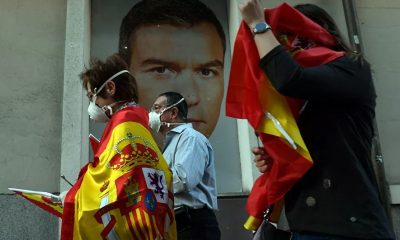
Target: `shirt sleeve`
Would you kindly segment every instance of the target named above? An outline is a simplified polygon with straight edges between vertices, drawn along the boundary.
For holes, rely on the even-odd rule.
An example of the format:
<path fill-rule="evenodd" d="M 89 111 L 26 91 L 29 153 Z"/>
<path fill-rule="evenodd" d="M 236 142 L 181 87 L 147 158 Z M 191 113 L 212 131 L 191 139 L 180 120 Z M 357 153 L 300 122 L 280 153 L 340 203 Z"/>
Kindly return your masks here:
<path fill-rule="evenodd" d="M 194 136 L 189 136 L 189 137 L 182 139 L 179 143 L 176 150 L 175 159 L 174 163 L 172 167 L 173 177 L 174 193 L 178 193 L 192 190 L 200 183 L 202 179 L 207 165 L 209 160 L 209 155 L 206 143 L 202 141 L 198 138 Z"/>
<path fill-rule="evenodd" d="M 348 99 L 362 99 L 370 97 L 373 90 L 372 81 L 368 64 L 361 64 L 353 60 L 346 56 L 341 57 L 329 63 L 313 67 L 303 67 L 298 64 L 286 50 L 283 46 L 277 46 L 270 52 L 260 60 L 260 66 L 264 71 L 277 91 L 286 96 L 295 97 L 305 99 Z"/>

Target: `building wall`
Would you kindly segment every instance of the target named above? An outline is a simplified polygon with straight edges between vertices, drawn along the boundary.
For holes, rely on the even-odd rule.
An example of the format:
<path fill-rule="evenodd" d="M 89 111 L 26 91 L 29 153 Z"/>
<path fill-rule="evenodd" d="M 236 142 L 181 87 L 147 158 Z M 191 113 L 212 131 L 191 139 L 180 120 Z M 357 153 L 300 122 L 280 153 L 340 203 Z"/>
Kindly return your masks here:
<path fill-rule="evenodd" d="M 392 201 L 392 218 L 397 238 L 400 237 L 400 164 L 398 150 L 400 143 L 400 109 L 398 104 L 400 103 L 400 96 L 398 92 L 400 89 L 400 83 L 399 79 L 400 71 L 400 60 L 399 56 L 400 50 L 400 1 L 396 0 L 375 1 L 373 0 L 357 0 L 356 4 L 363 43 L 366 57 L 371 64 L 378 98 L 377 99 L 376 117 L 379 133 L 379 137 L 382 150 L 383 160 L 387 180 L 390 185 L 390 190 Z"/>
<path fill-rule="evenodd" d="M 42 211 L 21 198 L 11 195 L 7 187 L 13 187 L 54 192 L 59 192 L 61 133 L 64 49 L 66 3 L 62 0 L 18 0 L 14 1 L 0 0 L 0 85 L 0 178 L 0 239 L 56 239 L 57 227 L 57 219 Z"/>
<path fill-rule="evenodd" d="M 399 172 L 400 166 L 400 161 L 398 161 L 398 148 L 400 145 L 400 109 L 397 103 L 400 103 L 400 96 L 398 92 L 400 88 L 400 82 L 398 77 L 400 74 L 400 60 L 399 56 L 400 50 L 400 24 L 398 20 L 400 19 L 400 1 L 395 0 L 386 1 L 360 0 L 356 1 L 361 30 L 361 35 L 364 45 L 364 49 L 366 57 L 371 64 L 377 93 L 377 119 L 380 138 L 383 154 L 383 158 L 385 165 L 386 175 L 390 184 L 400 184 L 400 176 Z"/>

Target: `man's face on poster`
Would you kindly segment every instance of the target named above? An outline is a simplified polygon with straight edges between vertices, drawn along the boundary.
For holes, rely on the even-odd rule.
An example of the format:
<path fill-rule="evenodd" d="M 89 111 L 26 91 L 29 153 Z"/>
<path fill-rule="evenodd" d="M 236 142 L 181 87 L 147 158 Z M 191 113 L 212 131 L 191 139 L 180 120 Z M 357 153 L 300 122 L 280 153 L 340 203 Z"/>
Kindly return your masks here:
<path fill-rule="evenodd" d="M 172 91 L 180 93 L 186 99 L 189 109 L 188 122 L 192 122 L 194 127 L 208 137 L 212 134 L 218 120 L 224 91 L 224 75 L 223 71 L 224 55 L 223 47 L 219 36 L 214 26 L 209 23 L 204 22 L 188 27 L 165 24 L 155 25 L 146 25 L 139 27 L 131 39 L 131 57 L 130 71 L 135 77 L 138 85 L 139 103 L 146 108 L 150 109 L 157 96 L 163 92 Z"/>

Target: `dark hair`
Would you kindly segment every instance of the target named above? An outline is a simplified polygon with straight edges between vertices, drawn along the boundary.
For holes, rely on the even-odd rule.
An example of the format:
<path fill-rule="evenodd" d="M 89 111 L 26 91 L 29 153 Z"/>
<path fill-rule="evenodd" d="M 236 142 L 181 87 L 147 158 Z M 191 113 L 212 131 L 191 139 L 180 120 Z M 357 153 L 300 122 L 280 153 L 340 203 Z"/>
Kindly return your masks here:
<path fill-rule="evenodd" d="M 131 56 L 131 50 L 132 38 L 137 30 L 143 25 L 152 24 L 168 24 L 176 26 L 190 27 L 203 22 L 211 23 L 215 28 L 220 38 L 224 53 L 225 52 L 226 46 L 226 41 L 225 34 L 221 25 L 215 14 L 205 4 L 198 0 L 142 0 L 133 6 L 126 16 L 123 19 L 120 27 L 119 46 L 119 52 L 128 64 L 130 64 Z"/>
<path fill-rule="evenodd" d="M 176 92 L 166 92 L 161 94 L 160 93 L 159 97 L 164 96 L 166 97 L 166 107 L 173 105 L 180 101 L 183 97 L 182 95 Z M 178 115 L 182 121 L 187 122 L 188 108 L 186 100 L 183 100 L 183 101 L 176 105 L 176 106 L 178 109 Z"/>
<path fill-rule="evenodd" d="M 79 76 L 82 81 L 84 89 L 87 89 L 87 85 L 89 82 L 91 89 L 90 89 L 93 93 L 95 88 L 99 88 L 112 76 L 118 72 L 124 70 L 128 69 L 126 62 L 121 58 L 119 54 L 115 54 L 107 58 L 105 62 L 103 62 L 97 59 L 92 60 L 90 64 L 90 68 L 86 68 Z M 114 99 L 118 101 L 138 101 L 137 87 L 135 78 L 131 74 L 127 73 L 123 73 L 112 80 L 115 84 L 116 88 Z M 106 97 L 105 90 L 104 92 L 105 86 L 97 95 L 101 97 Z"/>
<path fill-rule="evenodd" d="M 295 10 L 296 9 L 313 21 L 322 27 L 326 30 L 336 39 L 337 45 L 332 48 L 332 50 L 341 51 L 345 51 L 347 55 L 348 55 L 354 59 L 359 60 L 362 62 L 364 61 L 363 56 L 359 53 L 353 50 L 345 41 L 336 23 L 333 19 L 325 10 L 318 6 L 313 4 L 299 4 L 294 6 Z"/>

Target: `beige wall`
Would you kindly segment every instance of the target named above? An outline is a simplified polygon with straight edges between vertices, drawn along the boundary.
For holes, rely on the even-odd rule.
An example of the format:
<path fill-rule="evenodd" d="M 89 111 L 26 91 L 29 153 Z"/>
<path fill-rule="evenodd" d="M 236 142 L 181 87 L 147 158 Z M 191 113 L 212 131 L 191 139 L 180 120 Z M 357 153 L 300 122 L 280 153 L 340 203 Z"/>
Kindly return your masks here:
<path fill-rule="evenodd" d="M 361 33 L 364 44 L 365 53 L 372 66 L 376 89 L 378 97 L 377 102 L 377 121 L 381 146 L 382 150 L 386 176 L 389 183 L 391 191 L 392 203 L 400 204 L 400 163 L 399 159 L 400 133 L 400 95 L 398 92 L 400 89 L 400 60 L 399 56 L 400 50 L 400 1 L 396 0 L 375 1 L 373 0 L 356 0 L 361 29 Z"/>
<path fill-rule="evenodd" d="M 62 110 L 63 96 L 64 52 L 66 1 L 62 0 L 0 0 L 0 132 L 0 240 L 39 239 L 58 239 L 58 222 L 57 218 L 47 213 L 18 196 L 13 196 L 7 187 L 15 187 L 55 192 L 59 191 Z"/>
<path fill-rule="evenodd" d="M 400 163 L 399 158 L 400 136 L 400 96 L 399 92 L 400 88 L 400 82 L 399 78 L 400 74 L 400 1 L 396 0 L 388 1 L 360 0 L 356 1 L 361 29 L 361 34 L 364 45 L 366 57 L 370 62 L 372 66 L 376 89 L 378 97 L 377 102 L 377 118 L 379 131 L 387 177 L 391 184 L 400 184 Z"/>
<path fill-rule="evenodd" d="M 0 186 L 0 193 L 10 193 L 6 187 L 14 187 L 52 191 L 58 191 L 59 187 L 61 132 L 64 50 L 65 24 L 66 5 L 64 0 L 20 0 L 14 1 L 0 0 L 0 84 Z"/>

